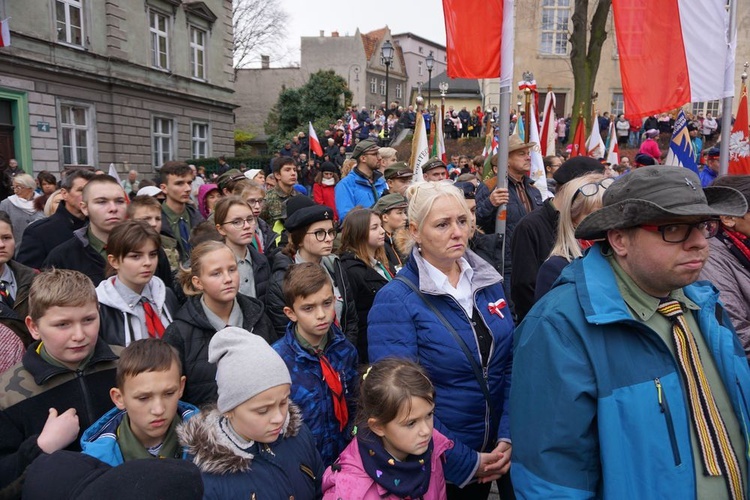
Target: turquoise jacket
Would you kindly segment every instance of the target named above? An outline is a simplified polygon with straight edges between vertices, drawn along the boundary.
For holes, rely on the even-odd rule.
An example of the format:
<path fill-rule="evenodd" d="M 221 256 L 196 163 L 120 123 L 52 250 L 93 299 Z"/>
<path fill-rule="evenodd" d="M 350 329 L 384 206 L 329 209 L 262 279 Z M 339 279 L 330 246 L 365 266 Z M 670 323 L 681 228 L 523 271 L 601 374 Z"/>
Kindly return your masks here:
<path fill-rule="evenodd" d="M 80 441 L 82 453 L 92 456 L 114 467 L 122 464 L 124 461 L 116 435 L 117 428 L 121 422 L 126 412 L 115 407 L 110 410 L 84 432 Z M 199 412 L 198 408 L 188 403 L 179 401 L 177 411 L 184 422 Z M 187 458 L 187 454 L 183 453 L 183 458 Z"/>
<path fill-rule="evenodd" d="M 633 318 L 618 290 L 613 270 L 596 244 L 588 253 L 565 268 L 552 290 L 537 303 L 516 330 L 514 341 L 514 363 L 510 401 L 513 448 L 512 479 L 518 498 L 582 499 L 587 498 L 696 498 L 695 472 L 691 445 L 689 409 L 683 395 L 682 380 L 671 352 L 656 332 Z M 727 314 L 718 300 L 718 292 L 709 282 L 698 282 L 684 288 L 685 295 L 701 308 L 693 312 L 716 364 L 745 437 L 745 449 L 736 451 L 748 454 L 750 368 Z"/>

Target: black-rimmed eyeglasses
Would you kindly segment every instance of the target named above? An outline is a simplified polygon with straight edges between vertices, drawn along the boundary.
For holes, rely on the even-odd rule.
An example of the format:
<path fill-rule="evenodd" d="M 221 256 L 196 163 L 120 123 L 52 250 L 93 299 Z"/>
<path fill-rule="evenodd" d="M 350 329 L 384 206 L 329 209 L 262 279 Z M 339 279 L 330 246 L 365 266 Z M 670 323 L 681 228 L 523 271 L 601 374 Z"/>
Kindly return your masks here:
<path fill-rule="evenodd" d="M 682 243 L 689 239 L 693 229 L 698 229 L 706 239 L 716 236 L 720 226 L 720 220 L 712 219 L 694 223 L 679 223 L 660 225 L 642 225 L 638 227 L 648 231 L 661 233 L 663 241 L 670 243 Z"/>
<path fill-rule="evenodd" d="M 321 229 L 312 232 L 308 232 L 305 234 L 310 234 L 314 235 L 318 242 L 322 242 L 326 240 L 326 237 L 331 237 L 329 238 L 335 239 L 337 233 L 336 229 L 331 229 L 327 230 Z"/>

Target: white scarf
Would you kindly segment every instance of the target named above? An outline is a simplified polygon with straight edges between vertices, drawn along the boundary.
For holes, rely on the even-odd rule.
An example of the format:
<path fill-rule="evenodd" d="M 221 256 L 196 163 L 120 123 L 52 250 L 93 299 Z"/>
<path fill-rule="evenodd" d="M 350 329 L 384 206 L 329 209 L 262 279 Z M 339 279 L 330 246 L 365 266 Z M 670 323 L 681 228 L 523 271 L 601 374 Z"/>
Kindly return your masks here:
<path fill-rule="evenodd" d="M 35 214 L 37 211 L 33 205 L 33 199 L 29 200 L 23 199 L 18 196 L 14 194 L 8 198 L 11 203 L 16 207 L 31 215 Z"/>

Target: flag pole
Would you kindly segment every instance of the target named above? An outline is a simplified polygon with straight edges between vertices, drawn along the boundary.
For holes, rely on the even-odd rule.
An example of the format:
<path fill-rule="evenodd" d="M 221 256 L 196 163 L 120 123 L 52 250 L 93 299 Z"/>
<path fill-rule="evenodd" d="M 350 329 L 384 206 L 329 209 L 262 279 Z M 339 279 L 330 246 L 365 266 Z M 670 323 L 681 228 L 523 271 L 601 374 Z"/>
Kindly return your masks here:
<path fill-rule="evenodd" d="M 722 129 L 720 147 L 720 162 L 719 175 L 726 175 L 728 171 L 730 138 L 732 125 L 731 121 L 733 105 L 733 96 L 727 96 L 722 99 Z M 737 0 L 729 0 L 729 34 L 728 39 L 729 51 L 734 50 L 736 43 L 736 36 Z M 732 73 L 730 78 L 734 79 L 734 68 L 732 68 Z"/>
<path fill-rule="evenodd" d="M 498 110 L 499 128 L 497 159 L 498 170 L 496 188 L 507 188 L 508 184 L 507 178 L 510 128 L 509 115 L 511 103 L 511 84 L 513 80 L 513 69 L 514 17 L 514 0 L 504 0 L 503 7 L 503 40 L 509 41 L 511 45 L 501 47 L 501 61 L 500 90 Z M 503 234 L 503 267 L 504 265 L 505 245 L 509 244 L 504 239 L 506 229 L 507 205 L 500 205 L 498 209 L 495 228 L 495 234 Z"/>

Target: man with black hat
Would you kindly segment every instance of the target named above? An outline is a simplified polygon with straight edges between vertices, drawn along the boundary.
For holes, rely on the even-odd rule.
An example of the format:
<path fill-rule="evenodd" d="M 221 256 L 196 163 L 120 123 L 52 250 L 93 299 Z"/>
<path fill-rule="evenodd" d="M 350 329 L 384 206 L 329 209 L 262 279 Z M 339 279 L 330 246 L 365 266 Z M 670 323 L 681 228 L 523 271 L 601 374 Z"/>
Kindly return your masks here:
<path fill-rule="evenodd" d="M 424 180 L 428 182 L 439 182 L 448 178 L 448 171 L 446 165 L 438 158 L 431 158 L 422 168 Z"/>
<path fill-rule="evenodd" d="M 720 149 L 717 147 L 711 147 L 706 154 L 706 162 L 699 174 L 702 186 L 706 187 L 712 184 L 719 174 L 720 164 Z"/>
<path fill-rule="evenodd" d="M 361 206 L 365 208 L 370 208 L 375 204 L 386 188 L 386 183 L 378 168 L 379 160 L 377 154 L 379 148 L 376 139 L 367 139 L 359 142 L 354 148 L 352 156 L 358 163 L 347 176 L 342 179 L 336 186 L 335 190 L 336 198 L 336 204 L 339 220 L 343 221 L 349 211 L 356 206 Z"/>
<path fill-rule="evenodd" d="M 535 210 L 523 217 L 514 229 L 513 238 L 509 243 L 511 247 L 511 257 L 514 264 L 511 270 L 511 297 L 514 304 L 517 323 L 522 320 L 534 304 L 535 289 L 538 270 L 549 256 L 556 239 L 559 217 L 553 198 L 546 199 L 539 210 Z M 552 175 L 558 189 L 574 178 L 593 172 L 604 173 L 604 167 L 594 157 L 578 156 L 565 161 Z"/>
<path fill-rule="evenodd" d="M 387 186 L 387 190 L 383 192 L 383 197 L 387 194 L 397 194 L 404 195 L 406 190 L 412 182 L 413 172 L 404 162 L 396 162 L 385 169 L 384 177 L 386 180 Z"/>
<path fill-rule="evenodd" d="M 708 240 L 717 233 L 720 216 L 744 216 L 748 202 L 737 190 L 725 187 L 701 188 L 697 174 L 683 167 L 651 166 L 638 169 L 612 183 L 603 196 L 603 207 L 582 220 L 574 236 L 587 240 L 598 240 L 585 255 L 565 268 L 552 290 L 539 301 L 516 330 L 510 406 L 511 433 L 513 437 L 513 484 L 521 491 L 531 491 L 544 498 L 674 498 L 747 499 L 747 432 L 750 427 L 750 368 L 732 325 L 712 284 L 697 280 L 708 255 Z"/>

